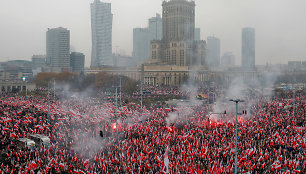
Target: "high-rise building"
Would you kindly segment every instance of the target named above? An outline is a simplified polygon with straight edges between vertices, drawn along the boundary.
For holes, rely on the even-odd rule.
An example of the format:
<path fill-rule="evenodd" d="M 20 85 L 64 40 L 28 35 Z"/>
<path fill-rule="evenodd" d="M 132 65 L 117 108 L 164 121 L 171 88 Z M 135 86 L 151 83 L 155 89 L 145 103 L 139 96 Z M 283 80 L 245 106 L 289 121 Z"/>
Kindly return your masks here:
<path fill-rule="evenodd" d="M 218 67 L 220 64 L 220 39 L 216 37 L 212 36 L 208 36 L 210 37 L 207 37 L 207 62 L 206 62 L 209 67 Z"/>
<path fill-rule="evenodd" d="M 79 73 L 83 71 L 84 71 L 85 61 L 85 55 L 82 53 L 76 52 L 72 52 L 70 55 L 70 60 L 71 72 L 75 72 Z"/>
<path fill-rule="evenodd" d="M 201 40 L 200 28 L 195 28 L 194 36 L 194 40 L 197 41 Z"/>
<path fill-rule="evenodd" d="M 162 19 L 160 15 L 161 14 L 156 14 L 156 17 L 153 17 L 149 19 L 147 28 L 134 28 L 133 31 L 133 57 L 136 63 L 136 64 L 140 64 L 144 62 L 146 60 L 150 58 L 150 45 L 151 41 L 156 40 L 160 40 L 162 37 Z"/>
<path fill-rule="evenodd" d="M 46 55 L 33 55 L 32 58 L 32 67 L 33 69 L 40 68 L 44 67 L 46 64 Z"/>
<path fill-rule="evenodd" d="M 242 31 L 242 67 L 246 70 L 253 70 L 255 67 L 255 29 L 253 28 L 243 28 Z"/>
<path fill-rule="evenodd" d="M 232 52 L 226 52 L 226 54 L 225 52 L 221 58 L 220 64 L 225 67 L 227 67 L 234 66 L 235 64 L 235 57 Z"/>
<path fill-rule="evenodd" d="M 162 2 L 163 12 L 163 40 L 168 41 L 193 41 L 194 39 L 195 23 L 195 3 L 194 1 L 186 0 L 166 0 Z"/>
<path fill-rule="evenodd" d="M 113 65 L 116 67 L 125 67 L 123 68 L 129 67 L 133 67 L 135 65 L 133 59 L 133 57 L 129 56 L 122 55 L 118 54 L 113 54 L 115 64 Z"/>
<path fill-rule="evenodd" d="M 195 41 L 195 2 L 191 0 L 166 0 L 162 2 L 163 14 L 162 18 L 163 24 L 163 35 L 162 40 L 156 40 L 151 42 L 151 50 L 150 52 L 151 62 L 164 64 L 169 65 L 183 66 L 200 65 L 204 62 L 205 56 L 204 56 L 206 44 L 204 41 Z"/>
<path fill-rule="evenodd" d="M 91 5 L 91 17 L 92 39 L 92 43 L 91 66 L 113 66 L 114 62 L 113 63 L 112 52 L 112 25 L 113 15 L 111 12 L 111 3 L 106 3 L 102 2 L 99 0 L 95 0 Z"/>
<path fill-rule="evenodd" d="M 155 40 L 161 40 L 162 38 L 162 19 L 160 15 L 161 14 L 156 14 L 156 17 L 153 17 L 149 19 L 148 30 L 150 37 L 149 35 L 149 39 L 150 41 Z"/>
<path fill-rule="evenodd" d="M 46 52 L 47 64 L 51 69 L 51 71 L 58 72 L 69 71 L 70 69 L 70 31 L 64 28 L 60 27 L 58 28 L 49 29 L 46 33 Z"/>
<path fill-rule="evenodd" d="M 150 42 L 148 28 L 134 28 L 133 31 L 133 57 L 137 63 L 138 62 L 141 63 L 145 60 L 149 58 L 150 50 Z"/>

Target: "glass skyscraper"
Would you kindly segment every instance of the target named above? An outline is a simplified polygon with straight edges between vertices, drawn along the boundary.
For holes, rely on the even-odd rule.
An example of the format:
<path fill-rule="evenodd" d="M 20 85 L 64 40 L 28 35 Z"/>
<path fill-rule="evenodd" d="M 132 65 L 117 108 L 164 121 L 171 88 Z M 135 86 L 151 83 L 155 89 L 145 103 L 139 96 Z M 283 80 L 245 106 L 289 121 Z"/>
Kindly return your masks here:
<path fill-rule="evenodd" d="M 91 65 L 92 67 L 97 66 L 113 66 L 114 62 L 113 63 L 112 50 L 112 25 L 113 15 L 111 12 L 111 3 L 106 3 L 102 2 L 99 0 L 95 0 L 91 5 L 91 17 L 92 39 L 92 44 Z"/>
<path fill-rule="evenodd" d="M 242 31 L 242 67 L 246 70 L 253 70 L 255 67 L 255 29 L 253 28 L 243 28 Z"/>

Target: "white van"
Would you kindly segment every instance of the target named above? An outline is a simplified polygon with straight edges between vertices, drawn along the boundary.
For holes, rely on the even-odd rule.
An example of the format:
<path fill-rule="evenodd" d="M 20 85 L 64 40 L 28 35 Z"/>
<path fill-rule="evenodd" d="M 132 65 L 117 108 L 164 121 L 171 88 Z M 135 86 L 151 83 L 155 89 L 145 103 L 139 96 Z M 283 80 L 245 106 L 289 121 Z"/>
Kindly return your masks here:
<path fill-rule="evenodd" d="M 33 140 L 26 138 L 19 138 L 17 141 L 17 148 L 21 149 L 22 148 L 29 147 L 27 148 L 34 149 L 35 147 L 35 142 Z"/>
<path fill-rule="evenodd" d="M 38 134 L 32 134 L 34 135 L 30 135 L 30 139 L 34 141 L 35 141 L 36 146 L 40 147 L 45 145 L 49 145 L 51 144 L 50 142 L 50 138 L 44 135 Z"/>

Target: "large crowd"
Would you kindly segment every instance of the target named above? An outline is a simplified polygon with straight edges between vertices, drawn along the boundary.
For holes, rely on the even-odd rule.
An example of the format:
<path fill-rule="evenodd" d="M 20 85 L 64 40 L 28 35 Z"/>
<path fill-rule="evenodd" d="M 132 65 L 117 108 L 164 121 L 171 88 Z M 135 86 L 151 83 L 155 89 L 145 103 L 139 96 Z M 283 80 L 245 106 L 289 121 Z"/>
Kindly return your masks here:
<path fill-rule="evenodd" d="M 142 108 L 137 104 L 132 103 L 119 107 L 112 103 L 102 103 L 98 100 L 73 98 L 60 100 L 49 100 L 48 98 L 31 96 L 27 98 L 15 96 L 13 97 L 1 97 L 0 108 L 1 153 L 8 156 L 0 162 L 0 173 L 153 173 L 195 173 L 199 174 L 214 173 L 234 173 L 235 159 L 235 121 L 233 113 L 227 113 L 224 120 L 218 120 L 210 119 L 209 114 L 213 107 L 212 105 L 185 105 L 175 108 L 164 108 L 159 105 L 151 104 Z M 294 98 L 276 98 L 270 99 L 258 98 L 256 103 L 252 105 L 252 114 L 238 116 L 238 172 L 243 173 L 306 173 L 306 136 L 305 123 L 306 95 L 301 95 Z M 42 134 L 51 138 L 51 145 L 34 148 L 17 148 L 17 139 L 28 137 L 32 134 Z"/>

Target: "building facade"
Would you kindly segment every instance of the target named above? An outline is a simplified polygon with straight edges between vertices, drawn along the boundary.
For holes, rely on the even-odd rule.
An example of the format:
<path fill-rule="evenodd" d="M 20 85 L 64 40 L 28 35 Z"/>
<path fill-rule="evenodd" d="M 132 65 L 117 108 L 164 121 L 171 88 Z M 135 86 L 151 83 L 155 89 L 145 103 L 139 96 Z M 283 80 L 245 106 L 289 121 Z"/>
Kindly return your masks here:
<path fill-rule="evenodd" d="M 306 69 L 306 61 L 288 61 L 288 70 L 291 71 L 301 71 L 301 70 L 305 71 Z"/>
<path fill-rule="evenodd" d="M 44 67 L 46 64 L 46 55 L 33 55 L 32 58 L 32 69 L 35 69 Z"/>
<path fill-rule="evenodd" d="M 166 0 L 162 2 L 163 22 L 163 40 L 168 42 L 173 41 L 193 41 L 194 39 L 195 23 L 195 3 L 194 1 L 184 0 Z"/>
<path fill-rule="evenodd" d="M 162 20 L 161 15 L 157 13 L 156 16 L 149 19 L 148 28 L 149 35 L 149 39 L 150 41 L 155 40 L 161 40 L 162 38 Z"/>
<path fill-rule="evenodd" d="M 112 57 L 112 27 L 113 15 L 111 12 L 111 3 L 106 3 L 102 2 L 99 0 L 95 0 L 91 5 L 91 18 L 92 40 L 92 45 L 91 62 L 91 66 L 113 66 L 114 63 Z"/>
<path fill-rule="evenodd" d="M 197 57 L 197 55 L 201 55 L 205 50 L 206 43 L 203 41 L 195 41 L 195 2 L 186 0 L 170 0 L 168 1 L 163 1 L 162 8 L 163 14 L 162 18 L 163 24 L 163 36 L 162 40 L 156 40 L 151 42 L 150 54 L 151 62 L 167 65 L 186 66 L 202 65 L 198 62 L 204 63 L 205 56 Z M 198 49 L 203 48 L 203 51 Z"/>
<path fill-rule="evenodd" d="M 115 67 L 133 67 L 135 65 L 133 59 L 133 57 L 129 56 L 122 55 L 118 54 L 113 54 L 113 58 L 115 63 L 114 64 Z"/>
<path fill-rule="evenodd" d="M 214 71 L 202 69 L 197 69 L 196 71 L 187 66 L 163 65 L 144 65 L 142 70 L 141 66 L 129 69 L 119 68 L 103 68 L 87 70 L 85 74 L 96 74 L 100 72 L 105 72 L 112 75 L 125 76 L 130 78 L 136 81 L 142 81 L 146 85 L 153 86 L 157 85 L 176 86 L 180 86 L 185 83 L 189 78 L 199 83 L 206 83 L 213 82 L 224 83 L 224 85 L 230 85 L 231 82 L 238 77 L 240 77 L 244 80 L 250 80 L 259 79 L 263 77 L 262 73 L 258 71 L 243 71 L 239 70 L 231 71 L 233 70 L 225 71 Z"/>
<path fill-rule="evenodd" d="M 212 36 L 208 36 L 210 37 L 207 37 L 207 65 L 210 67 L 219 67 L 220 63 L 220 39 L 216 37 Z"/>
<path fill-rule="evenodd" d="M 85 55 L 82 53 L 76 52 L 72 52 L 70 55 L 70 60 L 71 72 L 79 73 L 84 72 L 85 60 Z"/>
<path fill-rule="evenodd" d="M 226 54 L 225 52 L 221 58 L 220 65 L 224 67 L 230 67 L 235 66 L 235 57 L 232 52 L 226 52 Z"/>
<path fill-rule="evenodd" d="M 0 63 L 0 79 L 9 81 L 14 80 L 21 80 L 23 76 L 24 77 L 27 77 L 27 79 L 32 79 L 33 77 L 32 67 L 32 63 L 30 61 L 22 60 L 14 60 L 12 61 L 4 62 Z"/>
<path fill-rule="evenodd" d="M 138 63 L 140 64 L 144 61 L 148 59 L 150 54 L 150 42 L 148 28 L 134 28 L 133 31 L 133 58 L 135 59 L 135 63 L 138 64 Z"/>
<path fill-rule="evenodd" d="M 134 28 L 133 31 L 133 57 L 136 65 L 139 65 L 150 58 L 150 45 L 151 41 L 156 40 L 160 40 L 162 37 L 162 19 L 160 15 L 161 14 L 156 14 L 156 17 L 153 17 L 149 19 L 148 23 L 148 27 L 144 28 Z"/>
<path fill-rule="evenodd" d="M 255 69 L 255 29 L 253 28 L 243 28 L 242 31 L 242 67 L 246 70 L 250 70 Z"/>
<path fill-rule="evenodd" d="M 28 92 L 33 91 L 37 88 L 36 87 L 35 83 L 31 82 L 26 82 L 20 79 L 10 80 L 1 80 L 0 78 L 0 87 L 1 93 L 10 93 L 25 92 L 27 90 Z"/>
<path fill-rule="evenodd" d="M 46 34 L 46 54 L 47 64 L 53 72 L 58 72 L 69 71 L 70 69 L 70 31 L 64 28 L 60 27 L 59 28 L 55 28 L 49 29 L 48 30 Z"/>
<path fill-rule="evenodd" d="M 200 28 L 195 28 L 194 36 L 194 40 L 197 41 L 201 40 L 201 34 L 200 30 L 201 32 Z"/>

